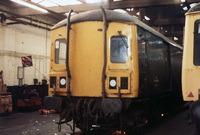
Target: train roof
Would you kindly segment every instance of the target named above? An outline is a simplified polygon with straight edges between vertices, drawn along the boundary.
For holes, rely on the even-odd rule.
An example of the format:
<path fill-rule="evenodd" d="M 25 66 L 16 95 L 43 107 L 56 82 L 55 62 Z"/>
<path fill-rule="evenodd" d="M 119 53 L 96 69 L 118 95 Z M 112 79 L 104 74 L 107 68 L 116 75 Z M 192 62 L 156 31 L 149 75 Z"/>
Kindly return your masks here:
<path fill-rule="evenodd" d="M 190 9 L 187 13 L 196 12 L 196 11 L 200 11 L 200 3 L 198 3 L 198 4 L 191 8 Z"/>
<path fill-rule="evenodd" d="M 111 10 L 105 10 L 106 14 L 107 23 L 108 22 L 131 22 L 136 24 L 146 30 L 161 38 L 170 44 L 181 49 L 183 47 L 177 44 L 173 41 L 164 36 L 155 30 L 139 20 L 137 18 L 130 15 L 126 14 Z M 89 21 L 103 21 L 103 15 L 101 9 L 97 9 L 99 10 L 94 10 L 88 11 L 78 14 L 72 15 L 70 19 L 70 22 L 71 24 L 80 22 Z M 62 26 L 66 26 L 67 24 L 67 19 L 64 19 L 52 27 L 51 29 L 55 29 L 60 27 Z"/>

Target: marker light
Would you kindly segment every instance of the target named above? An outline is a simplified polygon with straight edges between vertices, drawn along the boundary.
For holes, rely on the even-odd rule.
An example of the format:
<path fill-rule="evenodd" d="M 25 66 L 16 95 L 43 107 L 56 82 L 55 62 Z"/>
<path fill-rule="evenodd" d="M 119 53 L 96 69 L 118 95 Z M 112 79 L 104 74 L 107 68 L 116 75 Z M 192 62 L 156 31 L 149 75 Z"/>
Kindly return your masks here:
<path fill-rule="evenodd" d="M 110 82 L 110 86 L 113 87 L 117 86 L 116 85 L 116 80 L 111 80 Z"/>

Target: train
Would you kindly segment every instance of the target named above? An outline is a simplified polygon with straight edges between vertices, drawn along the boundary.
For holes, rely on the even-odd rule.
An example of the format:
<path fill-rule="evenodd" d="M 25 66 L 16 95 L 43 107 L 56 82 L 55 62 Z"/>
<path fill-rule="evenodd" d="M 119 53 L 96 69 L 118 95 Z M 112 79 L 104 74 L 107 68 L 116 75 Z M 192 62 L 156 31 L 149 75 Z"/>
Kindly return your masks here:
<path fill-rule="evenodd" d="M 199 18 L 200 12 L 200 4 L 197 4 L 197 5 L 193 7 L 186 13 L 185 28 L 183 56 L 182 76 L 182 89 L 183 97 L 184 101 L 191 101 L 192 103 L 190 106 L 189 112 L 191 120 L 197 125 L 198 132 L 200 133 L 200 99 L 199 101 L 200 95 L 200 87 L 199 83 L 200 77 L 200 49 L 199 45 L 200 41 L 200 16 Z"/>
<path fill-rule="evenodd" d="M 51 30 L 51 48 L 49 81 L 49 96 L 45 98 L 44 103 L 45 108 L 58 110 L 60 113 L 60 121 L 57 123 L 60 131 L 61 124 L 69 122 L 73 120 L 73 124 L 69 125 L 74 133 L 75 127 L 81 129 L 84 133 L 96 128 L 107 128 L 119 130 L 123 133 L 130 135 L 138 128 L 147 125 L 160 119 L 182 101 L 181 86 L 182 49 L 182 47 L 145 24 L 133 16 L 111 10 L 100 9 L 88 11 L 72 15 L 73 10 L 70 11 L 67 18 L 53 26 Z"/>

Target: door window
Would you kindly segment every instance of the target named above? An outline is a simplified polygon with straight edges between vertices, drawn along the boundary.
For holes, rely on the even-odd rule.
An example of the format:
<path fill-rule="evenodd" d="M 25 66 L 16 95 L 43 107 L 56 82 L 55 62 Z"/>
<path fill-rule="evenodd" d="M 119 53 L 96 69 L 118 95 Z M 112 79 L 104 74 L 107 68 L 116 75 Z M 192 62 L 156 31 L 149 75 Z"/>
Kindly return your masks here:
<path fill-rule="evenodd" d="M 111 42 L 110 57 L 110 61 L 113 63 L 126 63 L 127 61 L 127 37 L 125 36 L 112 36 L 111 38 Z"/>

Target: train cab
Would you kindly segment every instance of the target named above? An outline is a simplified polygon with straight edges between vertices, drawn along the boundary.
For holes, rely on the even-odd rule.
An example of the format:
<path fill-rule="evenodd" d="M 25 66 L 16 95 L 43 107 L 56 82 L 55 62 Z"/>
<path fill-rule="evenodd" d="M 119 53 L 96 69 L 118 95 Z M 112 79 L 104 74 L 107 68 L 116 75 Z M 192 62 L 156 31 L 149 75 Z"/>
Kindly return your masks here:
<path fill-rule="evenodd" d="M 200 10 L 200 4 L 197 5 L 189 10 L 186 14 L 185 30 L 184 43 L 183 57 L 182 76 L 182 91 L 183 97 L 185 101 L 194 101 L 199 100 L 200 90 L 199 79 L 200 81 L 200 45 L 199 47 L 200 41 L 200 16 L 199 18 Z"/>
<path fill-rule="evenodd" d="M 190 105 L 189 115 L 191 119 L 196 125 L 198 135 L 200 132 L 200 99 L 200 82 L 199 84 L 200 76 L 200 28 L 200 3 L 190 9 L 186 14 L 185 28 L 184 43 L 183 57 L 182 76 L 182 92 L 184 100 L 185 101 L 191 101 L 189 105 Z"/>
<path fill-rule="evenodd" d="M 134 98 L 138 96 L 138 91 L 139 83 L 137 45 L 136 35 L 137 31 L 136 25 L 134 23 L 112 22 L 107 23 L 106 36 L 106 54 L 104 54 L 104 29 L 102 21 L 95 21 L 87 20 L 77 23 L 74 22 L 77 20 L 72 21 L 70 26 L 69 39 L 69 67 L 72 77 L 70 83 L 71 95 L 78 97 L 84 96 L 89 97 L 102 97 L 102 87 L 105 87 L 107 97 L 118 97 L 120 88 L 120 93 L 122 97 L 127 97 Z M 56 27 L 52 29 L 51 65 L 50 70 L 50 80 L 49 91 L 51 95 L 67 96 L 67 84 L 68 80 L 66 66 L 66 32 L 66 26 L 62 26 L 60 27 Z M 105 86 L 102 86 L 102 73 L 104 62 L 106 60 L 105 73 Z M 107 57 L 104 59 L 105 55 Z"/>

